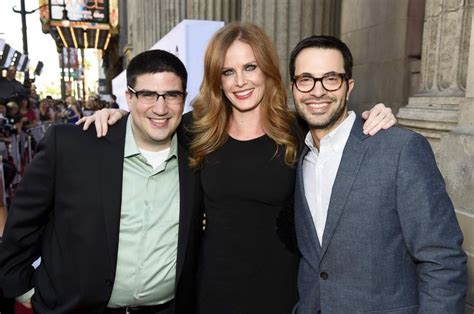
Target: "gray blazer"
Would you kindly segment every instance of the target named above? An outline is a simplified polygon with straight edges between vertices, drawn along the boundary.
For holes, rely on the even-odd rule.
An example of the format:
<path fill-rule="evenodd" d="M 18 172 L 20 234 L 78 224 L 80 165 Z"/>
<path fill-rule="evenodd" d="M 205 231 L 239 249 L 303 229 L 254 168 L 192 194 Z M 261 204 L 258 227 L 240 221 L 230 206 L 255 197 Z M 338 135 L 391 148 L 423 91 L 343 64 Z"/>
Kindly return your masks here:
<path fill-rule="evenodd" d="M 302 172 L 302 162 L 308 150 L 304 149 L 298 163 L 295 199 L 295 220 L 298 244 L 302 256 L 299 269 L 298 288 L 300 299 L 296 307 L 297 314 L 314 313 L 431 313 L 464 313 L 464 304 L 467 286 L 466 256 L 461 246 L 463 238 L 450 200 L 430 146 L 424 137 L 416 133 L 395 127 L 371 137 L 362 134 L 362 121 L 357 118 L 345 148 L 333 188 L 322 242 L 320 246 L 305 195 Z"/>

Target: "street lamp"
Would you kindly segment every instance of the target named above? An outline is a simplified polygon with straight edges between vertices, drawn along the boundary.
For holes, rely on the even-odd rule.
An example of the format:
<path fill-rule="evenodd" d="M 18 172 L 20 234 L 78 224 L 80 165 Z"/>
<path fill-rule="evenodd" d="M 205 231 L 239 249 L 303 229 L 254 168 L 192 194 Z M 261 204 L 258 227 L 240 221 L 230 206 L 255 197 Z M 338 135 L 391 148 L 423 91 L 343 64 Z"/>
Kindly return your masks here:
<path fill-rule="evenodd" d="M 41 8 L 48 5 L 48 4 L 43 5 L 33 10 L 29 11 L 25 10 L 25 0 L 20 0 L 21 9 L 17 10 L 14 6 L 12 9 L 15 13 L 19 13 L 21 15 L 22 25 L 23 49 L 23 53 L 27 58 L 29 54 L 28 49 L 27 29 L 26 18 L 26 14 L 31 14 L 35 12 Z M 49 4 L 52 6 L 59 6 L 63 7 L 63 11 L 62 22 L 64 26 L 69 26 L 68 11 L 67 13 L 66 7 L 65 0 L 63 0 L 63 4 Z M 24 83 L 25 87 L 30 88 L 29 70 L 27 68 L 25 71 L 25 78 Z"/>

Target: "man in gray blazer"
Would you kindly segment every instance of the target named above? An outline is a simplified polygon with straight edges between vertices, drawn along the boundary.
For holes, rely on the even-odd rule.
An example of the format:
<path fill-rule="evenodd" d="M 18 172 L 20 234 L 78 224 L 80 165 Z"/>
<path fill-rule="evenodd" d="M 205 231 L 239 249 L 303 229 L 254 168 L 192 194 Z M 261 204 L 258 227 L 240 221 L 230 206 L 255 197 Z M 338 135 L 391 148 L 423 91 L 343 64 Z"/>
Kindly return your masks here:
<path fill-rule="evenodd" d="M 422 135 L 399 128 L 391 128 L 371 137 L 364 134 L 360 118 L 348 111 L 346 103 L 354 86 L 352 75 L 352 56 L 347 46 L 337 38 L 326 36 L 312 36 L 299 43 L 292 52 L 290 62 L 291 87 L 298 113 L 308 123 L 310 130 L 306 136 L 304 149 L 298 163 L 295 202 L 295 216 L 298 244 L 302 255 L 299 272 L 298 285 L 300 299 L 295 312 L 299 313 L 464 313 L 464 302 L 467 288 L 466 257 L 461 246 L 463 239 L 453 208 L 429 144 Z"/>

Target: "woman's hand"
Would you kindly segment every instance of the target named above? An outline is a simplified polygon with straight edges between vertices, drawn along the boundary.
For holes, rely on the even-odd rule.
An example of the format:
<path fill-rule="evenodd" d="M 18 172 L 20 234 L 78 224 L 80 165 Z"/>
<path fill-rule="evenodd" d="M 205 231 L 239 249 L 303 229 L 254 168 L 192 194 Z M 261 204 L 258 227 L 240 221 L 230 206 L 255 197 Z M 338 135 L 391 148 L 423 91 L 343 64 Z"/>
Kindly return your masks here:
<path fill-rule="evenodd" d="M 108 131 L 108 125 L 113 125 L 129 112 L 122 109 L 113 109 L 105 108 L 95 112 L 93 115 L 82 118 L 76 122 L 76 126 L 84 123 L 83 130 L 87 130 L 92 123 L 94 123 L 96 128 L 97 136 L 99 138 L 106 135 Z"/>
<path fill-rule="evenodd" d="M 364 111 L 362 114 L 362 118 L 366 120 L 363 126 L 363 130 L 364 134 L 369 135 L 374 135 L 382 129 L 387 129 L 393 126 L 398 122 L 395 116 L 392 112 L 391 108 L 385 107 L 385 104 L 379 103 L 374 106 L 370 111 Z"/>

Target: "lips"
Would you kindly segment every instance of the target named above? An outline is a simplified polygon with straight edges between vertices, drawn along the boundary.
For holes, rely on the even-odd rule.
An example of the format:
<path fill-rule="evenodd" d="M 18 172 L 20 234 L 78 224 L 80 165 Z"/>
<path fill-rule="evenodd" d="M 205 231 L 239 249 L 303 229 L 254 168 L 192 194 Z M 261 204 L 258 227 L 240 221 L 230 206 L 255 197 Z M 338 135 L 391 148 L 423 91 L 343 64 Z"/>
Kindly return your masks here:
<path fill-rule="evenodd" d="M 159 128 L 166 127 L 170 118 L 148 118 L 152 125 L 153 126 Z"/>
<path fill-rule="evenodd" d="M 249 98 L 252 94 L 253 93 L 253 89 L 249 89 L 245 90 L 236 92 L 233 93 L 237 99 L 242 100 Z"/>
<path fill-rule="evenodd" d="M 311 98 L 309 99 L 304 99 L 302 102 L 307 106 L 310 111 L 316 111 L 321 112 L 319 111 L 324 111 L 329 108 L 329 106 L 336 100 L 326 98 L 324 99 L 317 99 Z"/>

